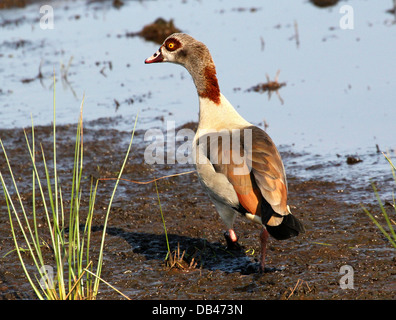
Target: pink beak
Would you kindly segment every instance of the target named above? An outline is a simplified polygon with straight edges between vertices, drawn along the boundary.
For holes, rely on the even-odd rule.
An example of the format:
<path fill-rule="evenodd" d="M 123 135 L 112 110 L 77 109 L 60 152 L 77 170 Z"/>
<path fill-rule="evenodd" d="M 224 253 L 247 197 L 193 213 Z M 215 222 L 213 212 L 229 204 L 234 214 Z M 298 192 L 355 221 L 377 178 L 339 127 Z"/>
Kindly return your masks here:
<path fill-rule="evenodd" d="M 161 48 L 159 48 L 153 55 L 145 60 L 146 65 L 147 64 L 152 63 L 162 62 L 164 59 L 161 50 Z"/>

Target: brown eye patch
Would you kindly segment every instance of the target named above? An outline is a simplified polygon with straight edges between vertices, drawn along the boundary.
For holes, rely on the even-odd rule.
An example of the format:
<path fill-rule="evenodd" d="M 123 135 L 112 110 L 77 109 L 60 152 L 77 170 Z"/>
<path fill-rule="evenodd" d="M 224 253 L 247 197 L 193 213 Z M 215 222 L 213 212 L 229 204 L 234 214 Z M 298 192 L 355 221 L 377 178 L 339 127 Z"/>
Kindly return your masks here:
<path fill-rule="evenodd" d="M 169 38 L 171 39 L 167 39 L 164 45 L 165 45 L 165 48 L 169 51 L 174 51 L 180 48 L 181 46 L 181 45 L 180 41 L 174 38 Z"/>

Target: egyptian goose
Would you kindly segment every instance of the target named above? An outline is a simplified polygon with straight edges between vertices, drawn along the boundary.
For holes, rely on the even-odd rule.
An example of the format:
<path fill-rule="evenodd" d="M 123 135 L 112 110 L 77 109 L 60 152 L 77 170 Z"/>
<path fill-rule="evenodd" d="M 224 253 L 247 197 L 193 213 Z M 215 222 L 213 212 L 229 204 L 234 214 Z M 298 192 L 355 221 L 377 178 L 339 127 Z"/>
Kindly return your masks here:
<path fill-rule="evenodd" d="M 199 98 L 199 124 L 193 143 L 193 154 L 199 179 L 225 224 L 228 230 L 224 234 L 229 248 L 239 248 L 237 236 L 233 228 L 234 221 L 237 215 L 241 214 L 248 219 L 261 225 L 262 229 L 260 234 L 261 250 L 260 266 L 259 271 L 264 272 L 267 240 L 269 234 L 279 241 L 295 236 L 304 231 L 304 226 L 290 211 L 287 201 L 287 184 L 285 172 L 281 157 L 275 145 L 266 132 L 242 118 L 226 98 L 221 94 L 218 83 L 215 66 L 208 48 L 202 43 L 184 33 L 174 33 L 167 38 L 158 50 L 149 58 L 145 60 L 145 64 L 164 62 L 171 62 L 184 66 L 191 75 L 195 84 Z"/>

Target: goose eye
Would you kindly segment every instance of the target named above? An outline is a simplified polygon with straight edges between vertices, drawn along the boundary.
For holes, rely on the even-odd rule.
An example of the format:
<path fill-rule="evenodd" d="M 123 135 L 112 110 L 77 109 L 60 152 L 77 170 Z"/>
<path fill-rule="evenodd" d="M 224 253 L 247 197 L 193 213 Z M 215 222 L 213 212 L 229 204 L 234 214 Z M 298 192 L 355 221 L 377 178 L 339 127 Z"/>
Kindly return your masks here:
<path fill-rule="evenodd" d="M 171 41 L 168 45 L 168 49 L 173 49 L 175 46 L 176 45 L 172 42 Z"/>

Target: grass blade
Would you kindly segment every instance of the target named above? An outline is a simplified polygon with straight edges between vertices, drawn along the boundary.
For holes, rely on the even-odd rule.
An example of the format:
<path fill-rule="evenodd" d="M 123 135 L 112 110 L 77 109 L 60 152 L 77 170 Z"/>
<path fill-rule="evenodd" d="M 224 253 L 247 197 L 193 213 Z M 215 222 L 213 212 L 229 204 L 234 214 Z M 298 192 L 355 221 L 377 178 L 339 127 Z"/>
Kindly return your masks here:
<path fill-rule="evenodd" d="M 167 260 L 170 254 L 170 248 L 168 238 L 167 231 L 163 214 L 161 206 L 159 194 L 157 184 L 155 180 L 155 184 L 158 200 L 159 206 L 162 220 L 164 228 L 164 232 L 165 234 L 167 247 L 168 251 L 166 256 L 165 259 L 166 260 Z"/>
<path fill-rule="evenodd" d="M 385 229 L 371 213 L 363 206 L 364 211 L 383 234 L 389 241 L 394 248 L 396 249 L 396 233 L 394 228 L 392 224 L 392 219 L 390 219 L 388 214 L 381 200 L 376 187 L 374 183 L 372 183 L 372 186 L 381 210 L 382 215 L 385 219 L 386 224 L 389 230 L 389 234 Z M 393 176 L 396 183 L 396 172 L 395 174 L 396 169 L 390 158 L 384 153 L 383 154 L 384 156 L 391 166 Z M 393 205 L 396 211 L 395 200 L 394 195 L 393 197 Z"/>
<path fill-rule="evenodd" d="M 108 220 L 109 215 L 112 204 L 116 190 L 117 188 L 125 166 L 126 162 L 127 162 L 132 145 L 138 118 L 137 114 L 135 121 L 130 141 L 124 160 L 116 181 L 115 186 L 112 193 L 105 218 L 102 237 L 97 267 L 96 278 L 94 285 L 93 294 L 96 298 L 97 292 L 98 294 L 99 281 L 101 273 L 103 261 L 103 257 L 104 243 L 105 239 Z"/>

